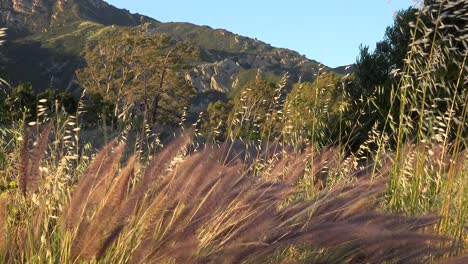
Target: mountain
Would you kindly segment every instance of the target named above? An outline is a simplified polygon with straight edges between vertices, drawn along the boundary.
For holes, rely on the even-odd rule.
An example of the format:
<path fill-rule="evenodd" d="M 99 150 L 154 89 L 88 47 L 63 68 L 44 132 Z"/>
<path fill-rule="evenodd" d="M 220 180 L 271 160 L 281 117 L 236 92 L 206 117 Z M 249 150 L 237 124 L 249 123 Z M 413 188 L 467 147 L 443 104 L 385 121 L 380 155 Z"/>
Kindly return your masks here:
<path fill-rule="evenodd" d="M 196 68 L 188 74 L 187 78 L 193 82 L 198 89 L 205 90 L 213 89 L 225 92 L 236 88 L 248 79 L 251 79 L 260 73 L 266 78 L 277 79 L 281 77 L 285 72 L 289 72 L 292 77 L 298 79 L 301 75 L 303 79 L 312 79 L 314 74 L 319 70 L 319 62 L 310 60 L 296 52 L 288 49 L 276 48 L 259 40 L 241 36 L 223 29 L 216 29 L 206 26 L 199 26 L 188 23 L 158 23 L 153 31 L 168 34 L 177 39 L 191 41 L 202 47 L 205 52 L 207 64 L 203 64 Z M 331 70 L 330 68 L 323 66 L 325 70 Z"/>
<path fill-rule="evenodd" d="M 355 64 L 351 64 L 353 65 L 349 65 L 341 66 L 331 69 L 335 72 L 342 75 L 350 74 L 356 71 L 355 67 L 356 68 Z"/>
<path fill-rule="evenodd" d="M 119 9 L 100 0 L 0 0 L 0 20 L 4 27 L 12 27 L 16 30 L 34 32 L 47 31 L 50 27 L 63 26 L 68 23 L 80 20 L 86 20 L 103 24 L 104 25 L 111 25 L 134 26 L 146 21 L 150 21 L 153 19 L 137 14 L 132 14 L 127 10 Z"/>
<path fill-rule="evenodd" d="M 82 52 L 87 42 L 109 27 L 120 26 L 131 27 L 147 25 L 149 32 L 170 34 L 176 41 L 191 41 L 203 53 L 203 59 L 185 74 L 185 78 L 193 84 L 200 93 L 214 91 L 225 93 L 233 93 L 247 81 L 261 75 L 265 78 L 275 81 L 280 79 L 287 71 L 294 82 L 300 78 L 304 80 L 312 80 L 318 71 L 330 71 L 333 70 L 292 50 L 277 48 L 258 40 L 238 35 L 223 29 L 216 29 L 206 26 L 200 26 L 188 23 L 162 23 L 154 19 L 138 14 L 133 14 L 124 9 L 119 9 L 101 0 L 0 0 L 0 25 L 9 28 L 10 39 L 3 51 L 7 65 L 4 70 L 10 82 L 14 84 L 25 81 L 32 82 L 37 91 L 50 87 L 58 89 L 72 89 L 75 70 L 82 65 Z"/>

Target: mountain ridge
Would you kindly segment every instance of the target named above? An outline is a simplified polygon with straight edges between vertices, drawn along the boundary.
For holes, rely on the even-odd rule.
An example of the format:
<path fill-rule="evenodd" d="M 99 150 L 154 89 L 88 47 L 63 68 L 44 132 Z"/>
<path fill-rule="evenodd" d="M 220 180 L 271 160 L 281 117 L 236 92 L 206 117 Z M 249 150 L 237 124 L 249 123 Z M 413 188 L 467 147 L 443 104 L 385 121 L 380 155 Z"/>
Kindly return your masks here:
<path fill-rule="evenodd" d="M 119 9 L 101 0 L 0 0 L 0 23 L 4 26 L 25 33 L 13 41 L 18 45 L 26 44 L 47 50 L 50 62 L 41 61 L 46 67 L 40 77 L 35 78 L 44 80 L 40 85 L 44 86 L 48 83 L 52 86 L 69 87 L 71 76 L 73 69 L 79 67 L 80 56 L 85 44 L 92 35 L 106 27 L 118 26 L 131 27 L 146 25 L 154 33 L 162 33 L 167 34 L 179 41 L 190 41 L 202 50 L 205 60 L 186 73 L 185 77 L 200 93 L 214 90 L 225 93 L 231 92 L 239 88 L 246 80 L 256 78 L 259 74 L 274 81 L 288 72 L 294 82 L 298 80 L 312 81 L 317 73 L 321 71 L 331 71 L 334 70 L 316 61 L 309 59 L 295 51 L 282 48 L 277 48 L 258 40 L 239 35 L 223 29 L 214 29 L 208 26 L 201 26 L 185 22 L 175 22 L 163 23 L 155 19 L 139 14 L 133 14 L 125 9 Z M 74 60 L 56 62 L 53 58 L 63 56 L 59 54 L 65 54 L 74 58 Z M 49 65 L 68 64 L 62 67 L 66 73 L 60 74 Z"/>
<path fill-rule="evenodd" d="M 3 26 L 12 27 L 21 31 L 38 32 L 46 30 L 51 27 L 78 20 L 87 20 L 100 23 L 104 25 L 110 25 L 114 24 L 124 26 L 135 26 L 148 21 L 156 21 L 144 15 L 130 13 L 128 10 L 115 7 L 102 0 L 0 0 L 0 20 Z"/>

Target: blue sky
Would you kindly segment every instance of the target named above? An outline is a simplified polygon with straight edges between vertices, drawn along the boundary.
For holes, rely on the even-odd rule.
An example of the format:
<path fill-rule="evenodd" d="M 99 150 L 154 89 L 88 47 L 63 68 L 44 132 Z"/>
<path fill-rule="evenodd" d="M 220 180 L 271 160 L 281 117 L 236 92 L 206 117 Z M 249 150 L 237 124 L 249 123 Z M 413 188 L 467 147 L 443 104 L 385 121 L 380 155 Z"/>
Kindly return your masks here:
<path fill-rule="evenodd" d="M 355 62 L 360 44 L 368 45 L 373 49 L 375 42 L 383 38 L 385 28 L 393 23 L 393 18 L 395 11 L 413 6 L 413 0 L 320 0 L 291 0 L 287 1 L 271 0 L 231 0 L 227 1 L 213 0 L 172 0 L 168 1 L 144 0 L 107 0 L 112 5 L 152 17 L 163 22 L 189 22 L 200 25 L 207 25 L 214 28 L 223 28 L 238 34 L 261 40 L 274 46 L 295 50 L 311 59 L 319 61 L 328 66 L 335 67 Z"/>

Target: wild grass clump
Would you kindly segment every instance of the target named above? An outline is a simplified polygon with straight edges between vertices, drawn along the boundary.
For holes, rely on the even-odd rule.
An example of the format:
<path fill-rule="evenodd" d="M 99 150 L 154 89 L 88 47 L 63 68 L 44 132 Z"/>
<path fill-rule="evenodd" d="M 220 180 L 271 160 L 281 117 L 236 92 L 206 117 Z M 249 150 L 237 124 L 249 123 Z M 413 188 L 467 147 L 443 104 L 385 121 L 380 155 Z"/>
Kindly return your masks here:
<path fill-rule="evenodd" d="M 353 102 L 345 101 L 335 107 L 322 97 L 346 96 L 347 78 L 330 77 L 339 89 L 332 95 L 325 90 L 309 90 L 312 102 L 292 104 L 306 86 L 300 86 L 287 97 L 287 74 L 276 87 L 258 79 L 249 89 L 241 92 L 232 113 L 221 120 L 233 142 L 214 146 L 198 146 L 188 133 L 178 137 L 153 156 L 144 153 L 156 151 L 150 130 L 144 129 L 136 144 L 137 154 L 129 152 L 124 142 L 114 140 L 93 156 L 88 156 L 80 141 L 79 113 L 75 116 L 56 115 L 52 122 L 40 100 L 36 120 L 27 127 L 19 126 L 0 130 L 0 152 L 8 157 L 0 168 L 0 262 L 11 263 L 328 263 L 430 263 L 441 261 L 448 263 L 467 263 L 467 257 L 449 258 L 465 254 L 468 242 L 468 162 L 467 121 L 466 26 L 459 24 L 468 8 L 465 0 L 430 1 L 417 12 L 406 60 L 402 69 L 394 69 L 388 109 L 373 109 L 386 115 L 386 119 L 367 124 L 370 128 L 356 151 L 349 145 L 355 133 L 364 124 L 346 124 L 344 117 Z M 340 138 L 325 138 L 333 131 L 340 134 Z M 266 97 L 257 91 L 258 86 L 270 94 Z M 218 123 L 212 135 L 220 134 Z M 334 122 L 334 129 L 328 130 L 328 122 Z M 129 127 L 122 134 L 124 139 L 130 132 Z M 351 132 L 348 138 L 341 132 Z M 293 111 L 297 118 L 290 119 Z"/>
<path fill-rule="evenodd" d="M 392 179 L 388 193 L 388 207 L 397 212 L 404 212 L 414 215 L 430 211 L 436 212 L 443 216 L 437 228 L 441 233 L 455 237 L 454 247 L 462 248 L 466 245 L 468 234 L 466 228 L 468 221 L 468 184 L 468 157 L 466 151 L 468 146 L 467 89 L 468 78 L 466 62 L 468 51 L 466 37 L 467 27 L 460 22 L 465 20 L 468 4 L 465 0 L 460 1 L 425 1 L 425 5 L 416 12 L 416 21 L 410 23 L 412 37 L 403 68 L 394 70 L 393 74 L 399 82 L 393 89 L 395 110 L 388 115 L 387 125 L 394 128 L 393 138 L 396 143 L 394 164 L 392 168 Z M 386 148 L 380 144 L 380 150 Z"/>
<path fill-rule="evenodd" d="M 388 178 L 378 176 L 374 181 L 367 174 L 352 183 L 334 185 L 328 188 L 320 188 L 316 195 L 307 198 L 297 185 L 306 170 L 306 164 L 310 159 L 310 152 L 287 156 L 272 164 L 269 172 L 262 175 L 253 175 L 247 164 L 235 159 L 225 163 L 226 148 L 209 147 L 184 155 L 191 140 L 186 134 L 177 138 L 145 166 L 141 166 L 138 157 L 125 155 L 125 144 L 114 141 L 103 148 L 93 159 L 76 183 L 53 194 L 47 191 L 48 181 L 43 173 L 38 181 L 30 181 L 31 177 L 20 174 L 21 182 L 30 187 L 10 191 L 0 198 L 0 224 L 7 230 L 1 254 L 6 263 L 31 262 L 75 263 L 86 262 L 113 263 L 255 263 L 281 260 L 278 254 L 292 248 L 307 248 L 310 253 L 306 261 L 321 262 L 380 262 L 423 263 L 442 256 L 448 251 L 447 238 L 424 231 L 438 222 L 439 217 L 409 217 L 387 214 L 379 209 L 380 198 L 385 191 Z M 47 125 L 34 148 L 36 156 L 42 148 L 47 130 Z M 41 164 L 32 158 L 27 164 Z M 68 201 L 64 203 L 58 202 L 57 197 Z"/>

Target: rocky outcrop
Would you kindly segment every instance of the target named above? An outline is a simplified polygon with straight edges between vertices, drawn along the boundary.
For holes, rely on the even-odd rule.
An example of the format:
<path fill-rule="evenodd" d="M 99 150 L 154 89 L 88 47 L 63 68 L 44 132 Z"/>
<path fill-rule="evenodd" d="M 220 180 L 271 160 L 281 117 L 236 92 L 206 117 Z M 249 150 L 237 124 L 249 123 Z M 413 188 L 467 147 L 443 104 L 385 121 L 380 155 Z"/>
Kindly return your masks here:
<path fill-rule="evenodd" d="M 54 9 L 57 2 L 56 0 L 0 0 L 0 22 L 5 26 L 20 29 L 39 30 L 50 24 L 50 21 L 53 15 Z"/>
<path fill-rule="evenodd" d="M 34 0 L 30 1 L 18 0 L 11 0 L 9 1 L 4 1 L 2 2 L 6 2 L 6 6 L 11 6 L 13 10 L 19 13 L 29 14 L 40 13 L 46 13 L 50 11 L 55 4 L 56 0 Z"/>
<path fill-rule="evenodd" d="M 266 78 L 277 79 L 287 71 L 291 77 L 291 81 L 295 81 L 301 78 L 305 81 L 312 81 L 319 67 L 319 63 L 308 59 L 303 55 L 291 50 L 278 48 L 272 46 L 259 40 L 243 36 L 221 29 L 214 29 L 208 26 L 200 26 L 184 22 L 171 22 L 169 23 L 160 23 L 151 30 L 155 33 L 163 33 L 168 34 L 177 40 L 188 41 L 199 46 L 203 52 L 205 61 L 209 61 L 211 63 L 197 67 L 187 74 L 186 79 L 201 91 L 212 89 L 225 91 L 235 87 L 237 89 L 236 81 L 238 78 L 238 84 L 243 84 L 248 78 L 256 78 L 252 71 L 260 69 L 263 74 Z M 227 61 L 231 61 L 242 69 L 250 71 L 240 76 L 233 77 L 232 73 L 228 71 L 227 75 L 220 73 L 215 74 L 213 70 L 220 62 Z M 323 69 L 330 70 L 328 67 Z"/>
<path fill-rule="evenodd" d="M 227 92 L 236 87 L 239 81 L 238 74 L 242 69 L 247 70 L 256 69 L 261 77 L 269 72 L 273 72 L 279 76 L 287 72 L 291 73 L 291 71 L 301 68 L 304 64 L 311 61 L 301 56 L 295 56 L 290 52 L 278 49 L 277 51 L 266 54 L 249 54 L 233 56 L 217 62 L 208 64 L 204 64 L 196 67 L 187 73 L 185 77 L 198 91 L 203 92 L 214 90 L 222 92 Z"/>
<path fill-rule="evenodd" d="M 239 64 L 235 61 L 228 59 L 218 62 L 209 64 L 205 64 L 198 66 L 192 70 L 187 73 L 185 77 L 197 90 L 201 92 L 205 92 L 210 90 L 214 90 L 222 92 L 227 92 L 232 88 L 232 84 L 237 74 L 241 68 Z"/>
<path fill-rule="evenodd" d="M 24 30 L 32 32 L 38 32 L 46 30 L 49 26 L 60 25 L 65 21 L 70 21 L 84 19 L 108 25 L 114 24 L 128 26 L 133 26 L 152 19 L 136 14 L 131 14 L 128 10 L 120 9 L 110 5 L 102 0 L 0 0 L 0 23 L 4 26 L 14 28 L 18 30 Z"/>

